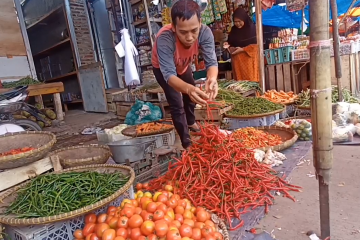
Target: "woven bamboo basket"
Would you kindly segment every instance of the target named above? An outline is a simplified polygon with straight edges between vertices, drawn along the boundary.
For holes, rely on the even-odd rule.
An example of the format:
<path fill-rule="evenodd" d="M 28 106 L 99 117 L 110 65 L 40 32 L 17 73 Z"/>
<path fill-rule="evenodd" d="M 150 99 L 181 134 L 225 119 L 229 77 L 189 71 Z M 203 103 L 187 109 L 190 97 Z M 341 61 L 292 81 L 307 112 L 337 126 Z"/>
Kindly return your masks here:
<path fill-rule="evenodd" d="M 59 149 L 55 151 L 50 153 L 50 156 L 57 155 L 63 168 L 69 168 L 82 166 L 96 164 L 105 164 L 111 155 L 110 150 L 108 146 L 98 145 L 80 145 L 76 146 Z"/>
<path fill-rule="evenodd" d="M 259 127 L 255 129 L 261 130 L 270 134 L 275 134 L 280 136 L 282 140 L 282 143 L 278 145 L 269 147 L 271 146 L 266 147 L 258 148 L 259 150 L 266 151 L 270 149 L 276 151 L 281 151 L 286 149 L 290 147 L 297 141 L 298 137 L 298 136 L 292 129 L 284 127 L 270 126 L 266 126 L 262 127 Z"/>
<path fill-rule="evenodd" d="M 270 112 L 265 113 L 261 114 L 247 115 L 233 115 L 225 113 L 225 116 L 229 118 L 244 119 L 259 118 L 268 116 L 277 114 L 282 112 L 286 110 L 286 106 L 284 104 L 282 109 L 281 109 Z"/>
<path fill-rule="evenodd" d="M 311 109 L 310 105 L 309 107 L 301 106 L 296 105 L 297 110 L 298 109 L 305 110 L 311 110 Z"/>
<path fill-rule="evenodd" d="M 6 224 L 11 226 L 28 225 L 39 225 L 61 221 L 62 221 L 84 215 L 95 210 L 100 208 L 112 202 L 116 199 L 131 187 L 135 178 L 135 174 L 132 168 L 127 166 L 115 164 L 98 164 L 94 165 L 91 165 L 66 169 L 55 173 L 53 172 L 48 174 L 59 174 L 67 172 L 80 172 L 95 171 L 101 173 L 107 173 L 120 172 L 126 175 L 130 175 L 130 179 L 124 186 L 108 197 L 98 202 L 88 206 L 70 212 L 52 216 L 47 217 L 33 218 L 25 219 L 19 218 L 15 215 L 5 215 L 4 212 L 7 206 L 8 206 L 14 201 L 17 196 L 17 191 L 27 185 L 28 181 L 6 191 L 0 195 L 0 223 Z"/>
<path fill-rule="evenodd" d="M 51 149 L 56 142 L 56 136 L 50 132 L 34 131 L 27 131 L 23 132 L 11 133 L 1 136 L 0 137 L 0 153 L 8 152 L 12 150 L 26 147 L 30 147 L 35 148 L 34 150 L 18 154 L 0 157 L 0 169 L 9 169 L 27 165 L 45 157 Z"/>
<path fill-rule="evenodd" d="M 128 127 L 123 130 L 122 129 L 122 134 L 126 136 L 133 137 L 139 137 L 150 136 L 160 134 L 171 132 L 174 128 L 174 126 L 170 127 L 172 128 L 165 129 L 158 131 L 154 131 L 141 134 L 140 134 L 136 132 L 136 126 L 130 126 L 132 127 Z"/>

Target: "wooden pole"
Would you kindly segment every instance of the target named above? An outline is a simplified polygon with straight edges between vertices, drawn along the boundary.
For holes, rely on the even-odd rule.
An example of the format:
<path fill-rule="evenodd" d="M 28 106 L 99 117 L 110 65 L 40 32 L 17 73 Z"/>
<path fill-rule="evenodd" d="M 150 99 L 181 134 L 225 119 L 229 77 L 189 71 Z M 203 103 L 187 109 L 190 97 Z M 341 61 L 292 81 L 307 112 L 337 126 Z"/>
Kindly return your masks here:
<path fill-rule="evenodd" d="M 310 12 L 310 69 L 311 91 L 311 107 L 312 119 L 313 149 L 314 165 L 319 185 L 320 215 L 321 237 L 324 239 L 330 236 L 330 217 L 329 190 L 330 174 L 332 166 L 332 151 L 333 147 L 332 138 L 332 110 L 331 87 L 331 74 L 330 51 L 329 30 L 328 26 L 329 22 L 329 1 L 317 0 L 309 0 Z"/>
<path fill-rule="evenodd" d="M 256 22 L 257 42 L 259 49 L 259 85 L 263 92 L 265 92 L 265 74 L 264 57 L 264 53 L 263 36 L 262 17 L 262 5 L 261 0 L 255 0 L 255 4 Z"/>
<path fill-rule="evenodd" d="M 342 74 L 341 62 L 340 53 L 340 42 L 339 35 L 338 20 L 337 22 L 338 17 L 338 13 L 337 4 L 336 0 L 330 0 L 331 9 L 332 15 L 332 19 L 333 39 L 334 59 L 335 63 L 335 70 L 337 81 L 338 93 L 339 101 L 343 101 L 342 90 L 342 86 L 341 82 Z"/>

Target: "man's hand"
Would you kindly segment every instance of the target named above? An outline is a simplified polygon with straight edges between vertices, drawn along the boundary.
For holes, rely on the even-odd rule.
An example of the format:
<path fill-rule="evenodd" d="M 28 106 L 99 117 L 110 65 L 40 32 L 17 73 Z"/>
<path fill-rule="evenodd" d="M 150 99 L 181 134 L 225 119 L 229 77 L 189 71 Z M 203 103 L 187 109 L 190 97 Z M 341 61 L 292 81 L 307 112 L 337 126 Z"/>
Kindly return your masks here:
<path fill-rule="evenodd" d="M 190 97 L 191 101 L 195 103 L 203 106 L 207 104 L 207 100 L 209 99 L 209 96 L 199 88 L 191 85 L 190 86 L 186 93 Z"/>
<path fill-rule="evenodd" d="M 208 99 L 211 101 L 213 101 L 216 97 L 218 93 L 218 86 L 217 79 L 215 78 L 208 78 L 205 84 L 205 90 L 209 97 Z"/>

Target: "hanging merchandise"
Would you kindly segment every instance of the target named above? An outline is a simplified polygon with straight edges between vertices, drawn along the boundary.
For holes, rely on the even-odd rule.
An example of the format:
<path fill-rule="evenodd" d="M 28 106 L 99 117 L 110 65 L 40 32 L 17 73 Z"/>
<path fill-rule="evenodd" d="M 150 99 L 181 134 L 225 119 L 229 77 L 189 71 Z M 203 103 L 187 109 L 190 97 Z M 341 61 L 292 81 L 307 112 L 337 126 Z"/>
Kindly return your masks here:
<path fill-rule="evenodd" d="M 172 20 L 171 22 L 171 8 L 169 7 L 165 7 L 162 11 L 162 22 L 163 26 L 168 25 L 166 24 L 171 24 Z"/>
<path fill-rule="evenodd" d="M 212 4 L 208 4 L 208 5 L 204 12 L 201 14 L 202 22 L 203 23 L 207 25 L 212 23 L 215 20 L 213 10 Z"/>
<path fill-rule="evenodd" d="M 131 40 L 129 34 L 128 29 L 125 28 L 120 31 L 121 35 L 121 42 L 115 46 L 115 49 L 119 56 L 120 57 L 125 57 L 124 71 L 125 73 L 125 82 L 127 86 L 134 85 L 139 85 L 140 83 L 140 79 L 138 73 L 137 68 L 135 64 L 134 57 L 138 55 L 138 52 Z"/>

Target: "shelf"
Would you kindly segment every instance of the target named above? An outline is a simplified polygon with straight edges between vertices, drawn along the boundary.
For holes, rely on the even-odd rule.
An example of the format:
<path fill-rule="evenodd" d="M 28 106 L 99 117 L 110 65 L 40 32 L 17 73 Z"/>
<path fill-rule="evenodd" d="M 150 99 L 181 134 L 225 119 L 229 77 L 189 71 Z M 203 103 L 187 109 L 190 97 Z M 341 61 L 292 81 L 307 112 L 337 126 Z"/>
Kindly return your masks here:
<path fill-rule="evenodd" d="M 47 53 L 50 52 L 58 47 L 59 47 L 66 43 L 70 43 L 70 38 L 68 38 L 48 48 L 33 55 L 33 57 L 39 56 Z"/>
<path fill-rule="evenodd" d="M 150 22 L 155 22 L 162 23 L 162 18 L 157 18 L 151 17 L 149 18 Z"/>
<path fill-rule="evenodd" d="M 74 71 L 69 73 L 56 77 L 46 80 L 45 81 L 45 82 L 49 82 L 58 81 L 64 79 L 68 77 L 73 76 L 77 74 L 77 71 Z"/>
<path fill-rule="evenodd" d="M 137 26 L 143 24 L 147 22 L 146 18 L 144 19 L 142 19 L 138 21 L 131 23 L 135 26 Z"/>
<path fill-rule="evenodd" d="M 128 2 L 132 5 L 134 5 L 138 3 L 142 2 L 142 0 L 131 0 Z"/>
<path fill-rule="evenodd" d="M 29 29 L 41 22 L 48 18 L 49 17 L 63 8 L 63 6 L 61 6 L 57 8 L 41 17 L 40 19 L 26 27 L 26 29 Z"/>
<path fill-rule="evenodd" d="M 79 99 L 77 100 L 65 102 L 65 101 L 62 103 L 66 104 L 70 104 L 81 103 L 84 101 L 81 99 Z"/>

